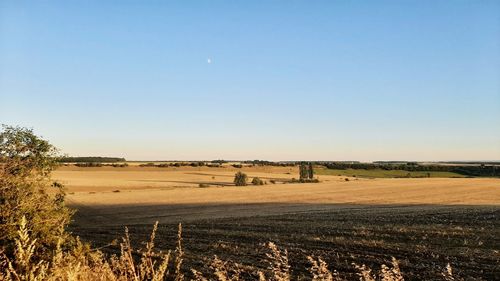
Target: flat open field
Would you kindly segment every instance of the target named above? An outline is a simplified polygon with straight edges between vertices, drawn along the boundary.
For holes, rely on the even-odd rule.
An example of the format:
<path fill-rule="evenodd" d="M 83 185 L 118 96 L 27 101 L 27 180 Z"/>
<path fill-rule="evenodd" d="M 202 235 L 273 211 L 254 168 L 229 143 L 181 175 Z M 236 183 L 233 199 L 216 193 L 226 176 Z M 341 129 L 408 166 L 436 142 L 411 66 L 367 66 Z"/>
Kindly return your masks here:
<path fill-rule="evenodd" d="M 132 237 L 144 242 L 154 221 L 160 221 L 158 247 L 163 248 L 174 248 L 176 223 L 183 222 L 186 251 L 186 266 L 201 267 L 200 259 L 209 258 L 216 254 L 225 259 L 251 266 L 266 268 L 263 243 L 272 241 L 289 250 L 294 277 L 301 279 L 307 264 L 306 255 L 322 256 L 345 277 L 354 277 L 351 262 L 365 263 L 376 269 L 383 263 L 388 263 L 392 255 L 399 259 L 407 280 L 439 279 L 440 268 L 450 262 L 459 276 L 471 276 L 491 280 L 500 279 L 500 179 L 472 178 L 363 179 L 350 177 L 348 182 L 344 176 L 320 175 L 321 184 L 286 184 L 280 183 L 298 175 L 298 169 L 290 167 L 251 167 L 242 169 L 251 178 L 257 176 L 269 182 L 275 180 L 276 184 L 241 187 L 231 186 L 236 168 L 185 167 L 175 168 L 147 168 L 130 166 L 125 168 L 102 167 L 98 168 L 61 167 L 53 176 L 67 186 L 69 205 L 79 209 L 71 230 L 100 247 L 121 236 L 125 225 L 129 226 Z M 210 184 L 209 188 L 198 188 L 199 183 Z M 115 245 L 108 250 L 117 250 Z"/>

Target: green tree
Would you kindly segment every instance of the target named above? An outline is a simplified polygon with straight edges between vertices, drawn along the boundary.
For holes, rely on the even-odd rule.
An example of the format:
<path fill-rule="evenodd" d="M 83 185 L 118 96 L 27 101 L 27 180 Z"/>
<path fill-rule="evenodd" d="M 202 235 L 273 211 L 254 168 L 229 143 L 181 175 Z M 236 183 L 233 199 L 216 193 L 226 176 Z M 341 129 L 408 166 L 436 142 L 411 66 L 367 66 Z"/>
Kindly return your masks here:
<path fill-rule="evenodd" d="M 34 253 L 34 257 L 42 257 L 46 258 L 52 254 L 58 242 L 62 242 L 69 237 L 64 230 L 70 221 L 72 213 L 64 204 L 64 194 L 61 184 L 52 181 L 50 177 L 51 173 L 57 164 L 57 149 L 47 141 L 35 135 L 31 129 L 3 125 L 0 134 L 0 244 L 7 255 L 12 255 L 15 244 L 14 239 L 17 235 L 18 225 L 24 216 L 30 223 L 30 236 L 45 247 L 38 247 L 38 252 Z"/>
<path fill-rule="evenodd" d="M 247 178 L 248 178 L 246 174 L 239 171 L 235 175 L 234 182 L 236 186 L 246 186 L 247 184 Z"/>
<path fill-rule="evenodd" d="M 299 179 L 302 180 L 306 180 L 308 177 L 309 176 L 308 169 L 305 163 L 301 162 L 299 168 Z"/>
<path fill-rule="evenodd" d="M 309 163 L 308 166 L 308 177 L 311 181 L 314 177 L 314 174 L 313 167 L 312 163 Z"/>

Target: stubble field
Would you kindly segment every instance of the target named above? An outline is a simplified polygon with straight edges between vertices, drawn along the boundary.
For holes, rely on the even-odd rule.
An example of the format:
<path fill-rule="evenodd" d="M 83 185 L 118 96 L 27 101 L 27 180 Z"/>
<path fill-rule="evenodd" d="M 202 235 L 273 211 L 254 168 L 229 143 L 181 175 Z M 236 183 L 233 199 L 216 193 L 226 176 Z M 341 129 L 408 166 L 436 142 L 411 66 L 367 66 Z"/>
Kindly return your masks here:
<path fill-rule="evenodd" d="M 124 227 L 128 225 L 133 241 L 145 241 L 155 220 L 160 222 L 157 245 L 162 249 L 170 249 L 174 247 L 177 222 L 183 222 L 187 267 L 201 268 L 213 255 L 251 267 L 266 268 L 264 243 L 272 241 L 289 251 L 293 277 L 302 279 L 308 266 L 306 255 L 321 256 L 344 277 L 353 279 L 355 271 L 351 263 L 366 264 L 376 269 L 383 263 L 389 263 L 392 256 L 398 259 L 407 280 L 441 279 L 440 272 L 449 261 L 458 276 L 488 280 L 500 279 L 500 179 L 472 178 L 365 179 L 320 175 L 321 184 L 285 184 L 281 183 L 299 175 L 295 167 L 246 167 L 242 169 L 251 178 L 257 176 L 267 181 L 268 185 L 260 186 L 236 187 L 232 185 L 234 173 L 239 170 L 231 167 L 216 168 L 200 167 L 160 168 L 131 166 L 124 168 L 103 167 L 95 168 L 60 167 L 53 176 L 66 185 L 69 205 L 78 209 L 71 231 L 101 248 L 122 235 Z M 115 246 L 106 246 L 107 251 L 113 252 L 119 248 Z M 209 184 L 207 188 L 198 187 L 199 183 Z"/>

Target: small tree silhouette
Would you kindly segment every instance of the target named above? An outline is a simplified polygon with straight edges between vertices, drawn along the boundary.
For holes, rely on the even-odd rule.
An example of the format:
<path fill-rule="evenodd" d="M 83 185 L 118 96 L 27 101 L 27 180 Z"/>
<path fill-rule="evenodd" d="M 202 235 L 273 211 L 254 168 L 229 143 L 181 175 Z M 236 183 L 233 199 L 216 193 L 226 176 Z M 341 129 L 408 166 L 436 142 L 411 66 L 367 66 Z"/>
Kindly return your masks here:
<path fill-rule="evenodd" d="M 314 174 L 313 167 L 312 163 L 309 163 L 308 168 L 308 177 L 311 181 L 314 177 Z"/>
<path fill-rule="evenodd" d="M 299 178 L 300 180 L 304 180 L 308 178 L 309 175 L 308 170 L 308 169 L 305 163 L 301 163 L 299 167 Z"/>

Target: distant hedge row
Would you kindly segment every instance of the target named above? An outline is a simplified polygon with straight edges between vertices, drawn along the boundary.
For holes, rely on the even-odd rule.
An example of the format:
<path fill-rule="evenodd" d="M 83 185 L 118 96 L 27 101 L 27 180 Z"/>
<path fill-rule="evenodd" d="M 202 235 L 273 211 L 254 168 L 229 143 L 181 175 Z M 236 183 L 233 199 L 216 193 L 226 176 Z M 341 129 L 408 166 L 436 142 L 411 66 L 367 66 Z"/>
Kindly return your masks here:
<path fill-rule="evenodd" d="M 298 163 L 292 162 L 277 162 L 262 160 L 245 160 L 247 161 L 242 161 L 242 163 L 247 164 L 249 164 L 259 166 L 279 166 L 283 167 L 294 166 Z"/>
<path fill-rule="evenodd" d="M 129 165 L 126 163 L 114 163 L 108 164 L 110 163 L 105 164 L 96 162 L 86 162 L 84 163 L 75 163 L 74 165 L 78 167 L 99 167 L 108 166 L 118 168 L 128 167 Z"/>
<path fill-rule="evenodd" d="M 222 167 L 221 164 L 217 163 L 211 164 L 214 162 L 210 163 L 200 162 L 202 161 L 198 162 L 181 162 L 165 163 L 161 163 L 157 164 L 152 162 L 148 163 L 141 164 L 138 166 L 143 167 L 157 167 L 161 168 L 170 167 L 183 167 L 187 166 L 196 167 L 200 167 L 204 166 L 211 167 Z"/>
<path fill-rule="evenodd" d="M 66 163 L 110 163 L 121 162 L 125 162 L 126 160 L 125 158 L 111 157 L 63 157 L 59 159 L 59 162 Z"/>
<path fill-rule="evenodd" d="M 500 166 L 483 164 L 479 165 L 424 165 L 410 162 L 403 164 L 388 164 L 366 163 L 342 163 L 331 162 L 322 164 L 329 169 L 345 170 L 346 169 L 357 169 L 372 170 L 376 169 L 389 170 L 401 170 L 413 172 L 413 171 L 436 172 L 451 172 L 468 176 L 485 176 L 500 177 Z"/>

